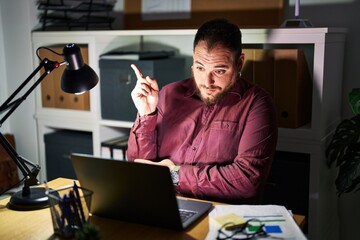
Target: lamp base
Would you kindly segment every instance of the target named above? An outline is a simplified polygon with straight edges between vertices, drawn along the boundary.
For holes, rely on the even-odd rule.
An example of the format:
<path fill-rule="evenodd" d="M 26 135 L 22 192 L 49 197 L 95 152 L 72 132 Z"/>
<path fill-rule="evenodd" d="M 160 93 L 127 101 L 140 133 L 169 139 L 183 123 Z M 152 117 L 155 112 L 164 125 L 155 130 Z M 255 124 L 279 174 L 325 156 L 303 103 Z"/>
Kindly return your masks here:
<path fill-rule="evenodd" d="M 313 26 L 310 21 L 306 19 L 295 18 L 293 19 L 288 19 L 284 21 L 280 27 L 283 28 L 302 28 L 313 27 Z"/>
<path fill-rule="evenodd" d="M 19 191 L 12 195 L 8 204 L 8 208 L 13 210 L 17 210 L 24 211 L 41 209 L 46 208 L 50 206 L 49 202 L 48 197 L 45 192 L 46 192 L 46 188 L 35 187 L 37 188 L 31 188 L 30 190 L 30 194 L 23 196 L 22 191 Z"/>

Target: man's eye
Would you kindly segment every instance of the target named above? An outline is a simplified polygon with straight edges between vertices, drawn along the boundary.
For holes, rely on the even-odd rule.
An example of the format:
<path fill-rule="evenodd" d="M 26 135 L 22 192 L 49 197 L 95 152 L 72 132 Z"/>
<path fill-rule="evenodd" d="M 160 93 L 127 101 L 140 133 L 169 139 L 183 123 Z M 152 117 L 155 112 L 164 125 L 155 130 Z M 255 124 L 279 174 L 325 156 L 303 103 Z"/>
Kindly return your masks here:
<path fill-rule="evenodd" d="M 225 73 L 225 70 L 217 70 L 214 72 L 218 75 L 221 75 Z"/>
<path fill-rule="evenodd" d="M 195 68 L 199 71 L 204 71 L 204 68 L 199 66 Z"/>

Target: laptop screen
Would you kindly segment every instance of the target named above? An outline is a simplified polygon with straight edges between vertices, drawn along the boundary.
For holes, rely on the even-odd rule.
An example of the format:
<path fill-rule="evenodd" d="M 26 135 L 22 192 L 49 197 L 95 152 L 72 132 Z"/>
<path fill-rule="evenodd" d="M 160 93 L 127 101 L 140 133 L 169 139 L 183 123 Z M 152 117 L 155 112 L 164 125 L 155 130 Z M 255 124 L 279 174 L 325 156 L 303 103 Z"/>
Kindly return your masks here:
<path fill-rule="evenodd" d="M 190 201 L 186 201 L 190 208 L 188 210 L 198 213 L 184 225 L 181 221 L 179 210 L 179 204 L 180 200 L 176 198 L 175 191 L 172 182 L 170 173 L 167 167 L 95 157 L 90 155 L 80 154 L 72 154 L 71 158 L 74 169 L 81 186 L 89 189 L 94 192 L 91 206 L 90 207 L 91 213 L 98 216 L 113 218 L 126 221 L 151 225 L 175 229 L 184 229 L 200 216 L 196 215 L 204 215 L 211 207 L 211 203 L 206 202 Z M 195 202 L 195 206 L 189 204 Z"/>

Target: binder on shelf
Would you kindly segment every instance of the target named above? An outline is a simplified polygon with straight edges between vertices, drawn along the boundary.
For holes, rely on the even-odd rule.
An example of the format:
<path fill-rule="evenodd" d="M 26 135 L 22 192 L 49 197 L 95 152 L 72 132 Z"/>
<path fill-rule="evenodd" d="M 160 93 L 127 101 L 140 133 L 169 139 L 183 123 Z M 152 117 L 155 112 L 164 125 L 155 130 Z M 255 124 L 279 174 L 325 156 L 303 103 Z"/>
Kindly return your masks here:
<path fill-rule="evenodd" d="M 111 155 L 111 147 L 106 145 L 103 145 L 103 142 L 101 145 L 101 156 L 104 158 L 112 158 Z"/>
<path fill-rule="evenodd" d="M 113 159 L 123 160 L 127 160 L 126 154 L 127 148 L 128 139 L 125 140 L 121 141 L 120 141 L 116 143 L 115 144 L 112 149 Z"/>
<path fill-rule="evenodd" d="M 126 135 L 127 136 L 123 136 L 115 138 L 110 139 L 101 143 L 101 156 L 106 158 L 110 158 L 120 160 L 126 160 L 126 152 L 127 148 L 128 136 Z"/>

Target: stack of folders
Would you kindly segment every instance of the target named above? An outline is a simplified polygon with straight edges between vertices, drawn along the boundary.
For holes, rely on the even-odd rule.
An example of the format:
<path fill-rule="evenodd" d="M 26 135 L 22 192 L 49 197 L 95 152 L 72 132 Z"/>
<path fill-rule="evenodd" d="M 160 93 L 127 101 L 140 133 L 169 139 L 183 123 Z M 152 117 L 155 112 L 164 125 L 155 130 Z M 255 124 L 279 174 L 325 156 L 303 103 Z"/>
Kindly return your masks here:
<path fill-rule="evenodd" d="M 127 146 L 128 140 L 128 136 L 123 136 L 115 138 L 105 141 L 104 140 L 101 144 L 101 156 L 105 158 L 110 158 L 120 160 L 127 160 L 126 155 Z"/>

